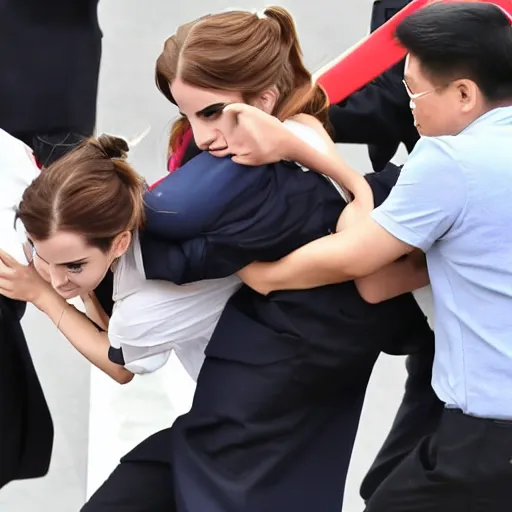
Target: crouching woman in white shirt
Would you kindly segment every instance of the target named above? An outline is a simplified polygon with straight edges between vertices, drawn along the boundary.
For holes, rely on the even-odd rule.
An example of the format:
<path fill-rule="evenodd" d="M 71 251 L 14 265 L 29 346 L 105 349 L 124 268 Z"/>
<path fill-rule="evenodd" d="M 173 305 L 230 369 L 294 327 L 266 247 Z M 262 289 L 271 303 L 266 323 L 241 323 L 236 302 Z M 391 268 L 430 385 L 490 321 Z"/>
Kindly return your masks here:
<path fill-rule="evenodd" d="M 173 349 L 191 377 L 195 380 L 204 358 L 204 349 L 227 301 L 242 283 L 236 276 L 204 281 L 181 286 L 169 282 L 145 280 L 138 231 L 143 224 L 144 214 L 143 194 L 146 187 L 144 182 L 123 158 L 109 158 L 114 153 L 122 154 L 123 140 L 104 136 L 84 143 L 77 152 L 50 167 L 38 177 L 49 190 L 59 188 L 52 209 L 44 217 L 32 215 L 34 203 L 45 201 L 37 182 L 26 190 L 17 214 L 25 226 L 33 249 L 33 266 L 22 267 L 2 252 L 2 270 L 18 274 L 2 284 L 18 298 L 22 297 L 46 313 L 73 346 L 92 363 L 121 384 L 129 382 L 135 373 L 152 372 L 165 365 Z M 113 293 L 114 309 L 109 319 L 93 292 L 109 272 L 113 272 Z M 66 301 L 79 295 L 84 300 L 87 316 Z"/>

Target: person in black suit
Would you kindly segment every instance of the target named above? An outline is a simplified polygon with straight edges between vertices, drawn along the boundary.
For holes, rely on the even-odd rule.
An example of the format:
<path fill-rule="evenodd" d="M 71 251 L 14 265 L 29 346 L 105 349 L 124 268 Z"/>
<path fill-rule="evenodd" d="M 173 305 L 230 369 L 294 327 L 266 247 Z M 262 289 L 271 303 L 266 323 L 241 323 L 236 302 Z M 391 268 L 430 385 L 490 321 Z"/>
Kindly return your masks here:
<path fill-rule="evenodd" d="M 38 477 L 45 475 L 49 466 L 53 444 L 53 425 L 44 394 L 41 388 L 20 323 L 25 309 L 24 303 L 0 296 L 0 488 L 14 480 Z M 2 193 L 0 197 L 0 248 L 10 252 L 19 262 L 26 262 L 26 257 L 19 237 L 15 229 L 15 208 L 25 188 L 39 173 L 29 149 L 20 141 L 0 129 L 0 171 L 2 178 Z"/>
<path fill-rule="evenodd" d="M 32 361 L 20 323 L 21 318 L 25 310 L 25 304 L 0 297 L 0 488 L 14 480 L 26 479 L 44 476 L 48 471 L 53 445 L 53 425 L 47 404 Z"/>
<path fill-rule="evenodd" d="M 398 178 L 400 168 L 389 162 L 402 142 L 410 154 L 419 139 L 409 104 L 410 100 L 403 84 L 404 60 L 389 70 L 339 104 L 330 106 L 329 116 L 333 129 L 333 140 L 338 143 L 359 143 L 368 144 L 370 157 L 375 172 L 381 172 L 390 190 Z M 408 376 L 402 401 L 389 434 L 361 485 L 360 492 L 362 498 L 367 502 L 379 486 L 391 472 L 416 445 L 419 440 L 435 431 L 443 411 L 443 404 L 436 396 L 431 385 L 434 349 L 433 336 L 429 343 L 415 344 L 413 339 L 405 351 L 391 355 L 407 355 L 406 365 Z M 372 32 L 387 21 L 412 0 L 377 0 L 374 4 L 371 25 Z"/>
<path fill-rule="evenodd" d="M 332 138 L 335 143 L 348 143 L 367 144 L 374 171 L 380 173 L 381 177 L 369 176 L 377 205 L 386 198 L 399 176 L 400 168 L 390 162 L 400 143 L 404 144 L 408 152 L 412 151 L 419 138 L 409 105 L 409 99 L 402 82 L 404 65 L 402 61 L 342 102 L 329 108 L 329 120 L 332 127 Z M 418 440 L 434 431 L 442 414 L 443 406 L 432 389 L 431 380 L 434 351 L 432 332 L 429 337 L 411 337 L 408 344 L 403 344 L 397 351 L 397 346 L 382 349 L 392 355 L 407 355 L 406 367 L 408 374 L 404 396 L 391 430 L 375 460 L 362 483 L 360 491 L 362 498 L 366 501 L 371 497 L 375 490 L 416 444 Z M 371 31 L 375 30 L 410 2 L 406 0 L 377 0 L 374 5 Z M 185 162 L 201 152 L 192 139 L 187 148 Z"/>
<path fill-rule="evenodd" d="M 0 4 L 0 128 L 26 144 L 32 149 L 40 165 L 49 165 L 78 144 L 85 137 L 93 134 L 95 122 L 98 79 L 101 50 L 101 32 L 98 24 L 97 11 L 98 0 L 22 0 L 3 0 Z M 53 445 L 53 425 L 46 401 L 37 376 L 20 323 L 26 305 L 0 296 L 0 488 L 10 481 L 44 476 L 48 471 Z M 9 179 L 2 168 L 3 179 Z M 8 183 L 3 195 L 10 190 Z M 2 209 L 2 215 L 11 213 Z"/>
<path fill-rule="evenodd" d="M 393 67 L 343 101 L 330 107 L 329 113 L 333 142 L 341 143 L 365 144 L 369 146 L 369 154 L 375 172 L 381 173 L 381 177 L 369 176 L 377 205 L 386 198 L 399 176 L 400 168 L 389 162 L 402 142 L 410 154 L 419 138 L 409 105 L 409 98 L 402 83 L 404 67 L 404 60 Z M 443 406 L 432 389 L 431 380 L 434 351 L 433 334 L 429 339 L 411 337 L 410 343 L 404 344 L 400 350 L 383 348 L 385 352 L 395 355 L 407 355 L 406 367 L 408 374 L 404 396 L 391 430 L 371 467 L 362 483 L 360 491 L 362 497 L 366 502 L 382 482 L 416 444 L 418 440 L 434 431 L 442 414 Z M 375 30 L 411 1 L 405 0 L 376 0 L 372 14 L 371 31 Z M 200 152 L 192 139 L 187 150 L 187 160 Z"/>
<path fill-rule="evenodd" d="M 408 152 L 411 152 L 419 138 L 409 106 L 409 98 L 402 83 L 404 71 L 404 60 L 397 64 L 345 100 L 336 105 L 332 105 L 330 111 L 330 120 L 334 130 L 334 142 L 345 143 L 367 144 L 369 148 L 369 155 L 375 172 L 379 172 L 388 164 L 395 154 L 400 143 L 404 144 Z M 371 32 L 376 30 L 412 0 L 376 0 L 373 7 L 371 25 Z"/>
<path fill-rule="evenodd" d="M 97 10 L 98 0 L 49 0 L 42 2 L 38 0 L 3 0 L 0 5 L 0 110 L 0 127 L 32 148 L 40 165 L 47 165 L 67 152 L 85 137 L 93 135 L 96 115 L 96 105 L 102 36 L 98 22 Z"/>

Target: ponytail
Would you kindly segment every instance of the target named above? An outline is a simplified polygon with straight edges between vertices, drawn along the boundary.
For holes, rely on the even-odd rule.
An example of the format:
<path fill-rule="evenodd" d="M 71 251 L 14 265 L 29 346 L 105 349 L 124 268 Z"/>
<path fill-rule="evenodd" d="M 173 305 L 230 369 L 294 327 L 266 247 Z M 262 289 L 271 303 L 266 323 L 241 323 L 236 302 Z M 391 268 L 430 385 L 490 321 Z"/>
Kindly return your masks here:
<path fill-rule="evenodd" d="M 293 18 L 286 9 L 277 6 L 265 8 L 264 15 L 278 26 L 283 47 L 285 67 L 289 66 L 289 70 L 284 69 L 283 75 L 293 76 L 292 83 L 277 84 L 278 89 L 284 89 L 284 93 L 290 90 L 290 94 L 284 94 L 282 100 L 278 102 L 274 114 L 283 121 L 298 114 L 308 114 L 318 119 L 327 129 L 329 125 L 328 114 L 329 99 L 324 89 L 313 82 L 311 74 L 304 65 L 302 51 L 299 43 L 297 31 Z"/>

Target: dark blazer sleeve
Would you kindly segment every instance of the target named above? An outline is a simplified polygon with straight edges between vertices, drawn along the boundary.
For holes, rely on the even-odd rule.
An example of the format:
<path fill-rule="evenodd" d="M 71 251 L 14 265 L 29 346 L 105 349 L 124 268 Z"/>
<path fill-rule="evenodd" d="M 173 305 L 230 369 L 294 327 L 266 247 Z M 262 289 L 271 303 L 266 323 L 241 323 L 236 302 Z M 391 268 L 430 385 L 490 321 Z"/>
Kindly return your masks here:
<path fill-rule="evenodd" d="M 401 77 L 403 73 L 403 63 L 402 62 L 381 75 L 373 81 L 338 104 L 332 105 L 329 110 L 329 117 L 334 133 L 334 142 L 339 143 L 379 144 L 390 141 L 400 141 L 404 115 L 410 121 L 411 129 L 413 129 L 411 113 L 407 111 L 409 103 L 406 91 L 401 82 Z"/>
<path fill-rule="evenodd" d="M 146 227 L 141 236 L 141 247 L 147 278 L 169 280 L 179 284 L 205 279 L 227 277 L 253 261 L 270 261 L 278 259 L 302 245 L 329 232 L 343 207 L 343 201 L 330 182 L 316 173 L 303 171 L 293 164 L 282 163 L 250 168 L 232 162 L 230 158 L 218 159 L 207 153 L 202 153 L 171 174 L 146 195 Z"/>
<path fill-rule="evenodd" d="M 381 205 L 387 198 L 397 181 L 403 166 L 398 166 L 392 163 L 388 163 L 383 170 L 377 173 L 372 173 L 365 175 L 365 178 L 372 189 L 374 201 L 374 206 L 377 207 Z"/>

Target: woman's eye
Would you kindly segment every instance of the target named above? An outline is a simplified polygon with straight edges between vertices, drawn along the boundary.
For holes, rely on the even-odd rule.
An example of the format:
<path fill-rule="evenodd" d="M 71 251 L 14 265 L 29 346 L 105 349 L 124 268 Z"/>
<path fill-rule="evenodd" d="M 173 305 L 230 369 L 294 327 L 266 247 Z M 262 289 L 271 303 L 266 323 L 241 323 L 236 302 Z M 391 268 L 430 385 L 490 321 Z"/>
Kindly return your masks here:
<path fill-rule="evenodd" d="M 216 110 L 214 111 L 210 111 L 203 113 L 203 117 L 206 119 L 213 119 L 217 117 L 221 114 L 222 110 Z"/>
<path fill-rule="evenodd" d="M 83 264 L 68 264 L 67 267 L 68 271 L 72 273 L 77 273 L 81 272 L 83 268 Z"/>

